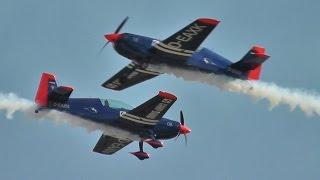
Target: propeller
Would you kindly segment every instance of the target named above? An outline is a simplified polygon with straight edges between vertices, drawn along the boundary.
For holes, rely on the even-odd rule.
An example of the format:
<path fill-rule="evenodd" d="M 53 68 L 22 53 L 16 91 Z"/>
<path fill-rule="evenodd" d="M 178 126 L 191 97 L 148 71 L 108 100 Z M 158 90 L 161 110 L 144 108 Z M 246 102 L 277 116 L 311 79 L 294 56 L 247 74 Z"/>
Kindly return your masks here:
<path fill-rule="evenodd" d="M 185 143 L 187 146 L 188 141 L 187 140 L 187 134 L 191 132 L 191 129 L 186 126 L 185 123 L 183 113 L 184 112 L 180 111 L 180 121 L 179 132 L 175 140 L 177 140 L 180 135 L 183 134 L 185 139 Z"/>
<path fill-rule="evenodd" d="M 114 42 L 120 38 L 121 36 L 121 34 L 119 34 L 120 31 L 123 27 L 129 18 L 128 15 L 120 24 L 116 29 L 114 32 L 115 33 L 105 35 L 105 38 L 108 40 L 100 50 L 99 54 L 101 54 L 104 49 L 110 42 Z"/>
<path fill-rule="evenodd" d="M 115 34 L 117 34 L 122 28 L 125 24 L 129 18 L 128 15 L 121 23 L 117 28 L 114 33 Z"/>

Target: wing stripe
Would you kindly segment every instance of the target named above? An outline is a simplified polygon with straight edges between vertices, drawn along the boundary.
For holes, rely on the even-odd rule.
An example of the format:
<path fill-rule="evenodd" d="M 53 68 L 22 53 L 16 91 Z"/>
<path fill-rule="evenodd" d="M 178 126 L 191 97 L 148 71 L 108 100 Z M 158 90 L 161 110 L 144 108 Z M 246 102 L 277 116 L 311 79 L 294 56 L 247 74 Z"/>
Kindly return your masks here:
<path fill-rule="evenodd" d="M 126 116 L 123 115 L 122 118 L 132 121 L 137 123 L 149 125 L 155 125 L 158 123 L 151 123 L 140 120 L 139 120 Z"/>
<path fill-rule="evenodd" d="M 166 49 L 161 47 L 157 44 L 155 44 L 154 47 L 159 50 L 165 52 L 172 54 L 183 56 L 187 56 L 188 57 L 192 56 L 192 54 L 185 53 L 172 51 L 173 50 Z"/>
<path fill-rule="evenodd" d="M 131 69 L 134 68 L 134 64 L 132 63 L 128 64 L 127 67 Z"/>
<path fill-rule="evenodd" d="M 157 72 L 146 70 L 140 69 L 136 69 L 134 70 L 142 73 L 145 73 L 154 75 L 158 75 L 162 74 Z"/>
<path fill-rule="evenodd" d="M 195 51 L 194 51 L 183 49 L 178 48 L 170 46 L 164 43 L 158 41 L 157 44 L 158 45 L 164 48 L 175 51 L 179 52 L 183 51 L 181 52 L 193 54 Z"/>
<path fill-rule="evenodd" d="M 160 121 L 158 120 L 149 119 L 137 116 L 127 113 L 126 113 L 122 115 L 127 116 L 131 118 L 133 118 L 139 120 L 146 121 L 144 122 L 156 123 Z"/>
<path fill-rule="evenodd" d="M 162 74 L 156 71 L 148 70 L 144 69 L 141 65 L 134 63 L 130 63 L 116 74 L 102 84 L 103 87 L 115 90 L 121 90 L 142 82 Z"/>

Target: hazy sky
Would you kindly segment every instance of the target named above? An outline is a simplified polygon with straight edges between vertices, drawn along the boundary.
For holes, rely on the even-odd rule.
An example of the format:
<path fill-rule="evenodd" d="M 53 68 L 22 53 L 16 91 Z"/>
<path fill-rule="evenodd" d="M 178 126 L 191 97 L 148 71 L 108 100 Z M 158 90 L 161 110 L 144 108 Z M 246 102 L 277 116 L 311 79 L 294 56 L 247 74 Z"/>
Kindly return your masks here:
<path fill-rule="evenodd" d="M 71 127 L 67 125 L 57 125 L 48 120 L 39 122 L 19 113 L 11 120 L 5 119 L 4 113 L 0 114 L 0 179 L 147 179 L 151 180 L 174 179 L 264 180 L 302 179 L 315 180 L 320 179 L 320 117 L 307 117 L 299 110 L 291 112 L 287 106 L 280 106 L 270 111 L 267 101 L 257 102 L 246 96 L 221 91 L 215 87 L 193 82 L 186 82 L 167 74 L 120 92 L 111 91 L 103 88 L 99 85 L 130 62 L 117 54 L 109 45 L 100 57 L 98 53 L 104 43 L 103 34 L 114 31 L 125 16 L 131 17 L 122 31 L 164 39 L 177 31 L 198 17 L 209 17 L 221 20 L 220 24 L 202 45 L 211 49 L 234 61 L 238 60 L 255 44 L 263 45 L 271 57 L 264 65 L 262 75 L 263 81 L 274 82 L 285 87 L 294 87 L 320 92 L 319 74 L 320 58 L 320 20 L 320 1 L 275 0 L 263 1 L 251 0 L 164 1 L 143 0 L 137 1 L 80 0 L 76 1 L 54 0 L 0 0 L 0 92 L 14 92 L 23 97 L 33 100 L 41 72 L 52 72 L 56 74 L 59 84 L 70 85 L 77 88 L 71 97 L 99 97 L 123 100 L 135 107 L 155 95 L 161 89 L 178 95 L 178 100 L 170 110 L 166 113 L 166 117 L 178 120 L 180 108 L 184 110 L 187 125 L 193 129 L 189 137 L 189 144 L 185 148 L 182 136 L 177 142 L 172 140 L 165 142 L 165 147 L 155 150 L 146 145 L 145 150 L 151 154 L 151 158 L 142 162 L 127 153 L 138 150 L 138 143 L 133 143 L 111 157 L 93 153 L 92 149 L 100 136 L 99 132 L 88 134 L 84 129 Z"/>

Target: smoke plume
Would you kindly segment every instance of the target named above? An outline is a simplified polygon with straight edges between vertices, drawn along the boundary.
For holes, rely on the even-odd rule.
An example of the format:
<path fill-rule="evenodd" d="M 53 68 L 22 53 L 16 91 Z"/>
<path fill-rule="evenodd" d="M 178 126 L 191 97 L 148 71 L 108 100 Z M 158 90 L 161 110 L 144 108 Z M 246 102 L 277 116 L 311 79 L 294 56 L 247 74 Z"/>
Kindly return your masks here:
<path fill-rule="evenodd" d="M 26 113 L 32 109 L 34 105 L 33 102 L 23 98 L 18 97 L 18 96 L 13 93 L 10 93 L 6 94 L 0 93 L 0 110 L 4 110 L 6 113 L 6 117 L 9 119 L 11 119 L 14 113 L 17 111 L 25 112 Z"/>
<path fill-rule="evenodd" d="M 21 112 L 33 119 L 38 120 L 50 120 L 58 124 L 68 124 L 73 127 L 80 127 L 85 128 L 87 132 L 100 131 L 104 134 L 119 138 L 126 139 L 129 137 L 134 140 L 139 139 L 139 137 L 128 132 L 123 130 L 111 127 L 105 124 L 96 123 L 93 121 L 76 116 L 66 113 L 54 110 L 41 110 L 37 113 L 34 112 L 38 108 L 36 104 L 29 100 L 24 98 L 19 97 L 13 93 L 0 93 L 0 113 L 5 111 L 6 118 L 11 119 L 15 112 Z"/>
<path fill-rule="evenodd" d="M 174 68 L 164 65 L 158 65 L 148 67 L 152 70 L 164 73 L 170 74 L 183 79 L 187 81 L 195 81 L 208 84 L 217 86 L 219 88 L 230 92 L 234 92 L 251 96 L 255 99 L 265 99 L 269 101 L 270 105 L 270 109 L 282 104 L 289 106 L 291 111 L 299 107 L 305 114 L 309 116 L 314 115 L 320 115 L 320 96 L 314 93 L 309 92 L 304 90 L 296 89 L 284 88 L 277 85 L 273 83 L 269 83 L 260 81 L 250 81 L 231 78 L 223 75 L 209 74 L 194 70 L 195 71 L 186 70 L 182 69 Z"/>

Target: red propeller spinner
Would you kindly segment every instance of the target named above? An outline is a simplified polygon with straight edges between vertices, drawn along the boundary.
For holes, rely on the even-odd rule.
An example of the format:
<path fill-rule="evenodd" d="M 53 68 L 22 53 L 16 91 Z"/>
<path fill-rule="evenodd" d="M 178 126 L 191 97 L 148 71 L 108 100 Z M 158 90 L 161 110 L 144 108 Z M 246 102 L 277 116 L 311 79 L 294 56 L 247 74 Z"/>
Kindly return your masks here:
<path fill-rule="evenodd" d="M 176 139 L 182 134 L 183 134 L 185 138 L 185 142 L 187 146 L 187 134 L 191 132 L 191 129 L 185 125 L 183 113 L 184 112 L 180 111 L 180 122 L 179 131 L 177 136 Z"/>
<path fill-rule="evenodd" d="M 115 42 L 121 38 L 122 34 L 117 34 L 113 33 L 115 34 L 106 34 L 104 37 L 110 42 Z"/>
<path fill-rule="evenodd" d="M 191 129 L 185 125 L 183 125 L 181 124 L 179 128 L 180 128 L 180 133 L 183 134 L 187 134 L 191 132 Z"/>
<path fill-rule="evenodd" d="M 110 42 L 115 42 L 121 38 L 122 34 L 120 33 L 119 33 L 122 28 L 127 21 L 128 19 L 128 17 L 126 17 L 117 28 L 114 33 L 110 34 L 107 34 L 103 36 L 108 40 L 101 49 L 99 53 L 100 54 L 101 54 L 103 50 L 109 43 Z"/>

